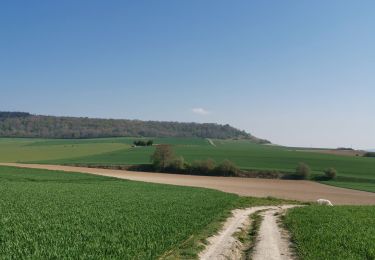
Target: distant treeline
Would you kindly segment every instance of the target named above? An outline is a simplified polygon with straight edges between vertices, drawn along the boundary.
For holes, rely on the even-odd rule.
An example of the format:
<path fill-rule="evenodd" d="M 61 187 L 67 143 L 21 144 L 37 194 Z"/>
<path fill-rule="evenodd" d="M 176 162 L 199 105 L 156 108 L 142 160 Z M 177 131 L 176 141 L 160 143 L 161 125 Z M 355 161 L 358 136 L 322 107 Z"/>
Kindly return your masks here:
<path fill-rule="evenodd" d="M 153 144 L 153 140 L 146 140 L 148 141 L 142 140 L 137 140 L 133 142 L 134 146 L 152 146 Z"/>
<path fill-rule="evenodd" d="M 0 119 L 11 118 L 19 118 L 28 117 L 32 115 L 30 113 L 22 112 L 0 112 Z"/>
<path fill-rule="evenodd" d="M 27 137 L 50 138 L 71 138 L 75 139 L 82 138 L 123 137 L 125 136 L 138 137 L 195 137 L 206 138 L 229 139 L 248 139 L 260 143 L 268 143 L 268 141 L 259 139 L 244 131 L 239 130 L 229 125 L 222 125 L 211 123 L 191 123 L 169 122 L 151 121 L 108 119 L 82 118 L 74 117 L 64 117 L 36 115 L 20 112 L 0 112 L 0 137 Z"/>
<path fill-rule="evenodd" d="M 364 157 L 375 157 L 375 152 L 366 152 L 364 155 Z"/>

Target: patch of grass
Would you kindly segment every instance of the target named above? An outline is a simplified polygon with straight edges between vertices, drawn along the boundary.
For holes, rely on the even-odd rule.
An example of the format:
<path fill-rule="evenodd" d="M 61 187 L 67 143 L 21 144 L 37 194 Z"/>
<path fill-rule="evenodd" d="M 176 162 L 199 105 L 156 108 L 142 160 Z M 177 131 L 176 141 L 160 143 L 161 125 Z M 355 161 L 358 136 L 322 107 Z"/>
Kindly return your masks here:
<path fill-rule="evenodd" d="M 236 202 L 236 207 L 234 208 L 245 208 L 259 206 L 273 206 L 285 204 L 291 204 L 289 205 L 296 204 L 310 204 L 308 203 L 303 203 L 299 201 L 279 199 L 271 196 L 269 196 L 264 198 L 244 197 L 239 197 L 237 201 Z"/>
<path fill-rule="evenodd" d="M 107 153 L 122 149 L 129 149 L 129 145 L 118 140 L 115 143 L 112 139 L 102 140 L 93 139 L 87 140 L 54 140 L 32 139 L 20 139 L 0 138 L 0 162 L 27 162 L 51 160 L 68 160 L 68 158 L 90 156 L 97 154 Z"/>
<path fill-rule="evenodd" d="M 236 234 L 238 239 L 243 245 L 244 246 L 243 259 L 251 259 L 251 255 L 256 244 L 256 242 L 261 223 L 262 223 L 263 218 L 261 214 L 259 213 L 262 211 L 258 211 L 252 214 L 251 214 L 250 218 L 251 224 L 249 229 L 247 230 L 243 230 L 240 232 Z"/>
<path fill-rule="evenodd" d="M 233 208 L 252 205 L 279 203 L 283 201 L 270 198 L 241 198 L 235 195 L 207 189 L 136 182 L 86 174 L 8 167 L 0 167 L 0 259 L 11 257 L 18 259 L 60 259 L 64 258 L 77 259 L 87 258 L 92 259 L 155 259 L 161 256 L 177 255 L 181 258 L 195 258 L 202 246 L 202 241 L 220 228 L 222 222 L 230 213 Z"/>
<path fill-rule="evenodd" d="M 352 189 L 366 191 L 371 192 L 375 192 L 375 185 L 374 180 L 364 181 L 363 180 L 359 181 L 337 181 L 333 180 L 335 181 L 326 181 L 322 182 L 322 183 L 334 186 Z"/>
<path fill-rule="evenodd" d="M 305 207 L 290 209 L 285 217 L 285 223 L 291 232 L 292 236 L 297 252 L 301 259 L 375 259 L 375 206 L 337 206 L 333 207 L 321 206 L 310 206 Z"/>

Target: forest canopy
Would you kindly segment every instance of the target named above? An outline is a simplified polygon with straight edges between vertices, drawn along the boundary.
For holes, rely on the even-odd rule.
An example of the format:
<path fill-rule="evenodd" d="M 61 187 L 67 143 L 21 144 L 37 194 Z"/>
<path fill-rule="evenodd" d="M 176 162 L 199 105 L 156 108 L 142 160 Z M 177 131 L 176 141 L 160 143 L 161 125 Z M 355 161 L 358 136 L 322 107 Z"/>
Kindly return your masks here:
<path fill-rule="evenodd" d="M 248 139 L 260 143 L 267 143 L 268 141 L 257 138 L 246 132 L 235 128 L 227 124 L 223 125 L 211 123 L 191 123 L 171 122 L 149 121 L 118 119 L 104 119 L 81 117 L 64 117 L 52 116 L 34 115 L 22 112 L 0 112 L 0 137 L 22 137 L 55 138 L 89 138 L 112 137 L 195 137 L 206 138 L 229 139 Z"/>

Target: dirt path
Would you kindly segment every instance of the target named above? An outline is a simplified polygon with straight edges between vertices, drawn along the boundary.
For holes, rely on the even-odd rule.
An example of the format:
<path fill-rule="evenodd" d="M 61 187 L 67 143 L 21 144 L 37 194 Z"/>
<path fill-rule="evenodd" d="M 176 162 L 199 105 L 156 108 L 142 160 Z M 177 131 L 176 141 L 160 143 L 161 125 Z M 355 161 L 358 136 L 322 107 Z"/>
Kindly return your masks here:
<path fill-rule="evenodd" d="M 279 227 L 278 222 L 278 218 L 285 210 L 295 206 L 281 206 L 283 207 L 274 208 L 261 213 L 263 220 L 260 227 L 257 239 L 257 243 L 254 250 L 252 257 L 253 260 L 286 260 L 295 258 L 292 253 L 290 249 L 290 239 L 286 232 Z"/>
<path fill-rule="evenodd" d="M 220 232 L 218 234 L 211 237 L 208 240 L 209 243 L 205 250 L 200 253 L 199 258 L 202 260 L 206 260 L 215 259 L 219 260 L 223 259 L 240 259 L 242 251 L 241 244 L 233 235 L 242 229 L 247 228 L 250 224 L 249 216 L 257 211 L 267 209 L 270 207 L 260 207 L 255 207 L 244 209 L 237 209 L 232 212 L 232 216 L 228 218 Z"/>
<path fill-rule="evenodd" d="M 280 213 L 284 210 L 295 206 L 291 205 L 279 206 L 262 206 L 243 209 L 237 209 L 232 212 L 232 216 L 228 218 L 220 232 L 208 239 L 209 243 L 199 256 L 200 260 L 208 260 L 213 259 L 217 260 L 236 259 L 241 259 L 243 250 L 241 242 L 234 237 L 235 233 L 242 230 L 247 230 L 251 225 L 249 216 L 255 212 L 265 210 L 263 214 L 264 218 L 260 227 L 257 243 L 252 259 L 257 260 L 276 260 L 292 259 L 292 254 L 290 251 L 289 240 L 281 235 L 281 232 L 277 223 L 275 213 Z"/>
<path fill-rule="evenodd" d="M 327 199 L 337 205 L 341 204 L 364 205 L 375 205 L 375 193 L 366 192 L 336 187 L 320 184 L 315 182 L 307 181 L 280 180 L 231 177 L 220 177 L 198 176 L 173 174 L 155 173 L 126 171 L 67 166 L 51 165 L 23 164 L 11 163 L 0 163 L 0 165 L 16 166 L 18 167 L 79 172 L 139 181 L 187 186 L 210 188 L 245 196 L 265 197 L 270 196 L 287 199 L 291 199 L 303 201 L 315 201 L 321 198 Z"/>
<path fill-rule="evenodd" d="M 212 146 L 216 147 L 216 144 L 212 141 L 213 140 L 208 138 L 206 139 Z"/>

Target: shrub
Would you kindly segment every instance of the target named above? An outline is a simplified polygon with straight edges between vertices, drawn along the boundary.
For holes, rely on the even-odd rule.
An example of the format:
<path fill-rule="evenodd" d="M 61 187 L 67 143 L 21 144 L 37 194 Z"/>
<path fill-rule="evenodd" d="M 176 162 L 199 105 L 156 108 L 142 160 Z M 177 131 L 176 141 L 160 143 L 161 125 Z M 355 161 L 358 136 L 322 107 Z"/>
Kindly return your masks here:
<path fill-rule="evenodd" d="M 375 157 L 375 152 L 368 152 L 363 155 L 365 157 Z"/>
<path fill-rule="evenodd" d="M 173 149 L 172 148 L 170 145 L 158 145 L 155 150 L 155 151 L 151 157 L 151 160 L 153 165 L 156 170 L 162 170 L 169 166 L 170 164 L 173 160 L 175 158 Z"/>
<path fill-rule="evenodd" d="M 132 143 L 136 146 L 145 146 L 146 144 L 146 142 L 142 140 L 137 140 Z"/>
<path fill-rule="evenodd" d="M 205 160 L 199 161 L 195 161 L 191 167 L 191 169 L 194 174 L 205 175 L 210 175 L 214 174 L 212 172 L 215 168 L 216 163 L 215 162 L 215 161 L 211 159 L 207 159 Z"/>
<path fill-rule="evenodd" d="M 167 170 L 171 172 L 175 172 L 184 173 L 185 169 L 186 171 L 186 166 L 188 166 L 183 157 L 182 156 L 174 159 L 170 162 L 167 168 Z"/>
<path fill-rule="evenodd" d="M 307 179 L 309 176 L 311 171 L 309 166 L 307 164 L 303 163 L 299 163 L 299 164 L 296 169 L 295 173 L 293 177 L 295 177 L 297 179 Z"/>
<path fill-rule="evenodd" d="M 232 162 L 228 160 L 224 160 L 223 162 L 216 166 L 216 165 L 215 161 L 211 159 L 206 159 L 208 160 L 196 161 L 190 166 L 190 170 L 188 171 L 192 174 L 201 175 L 223 176 L 236 176 L 240 171 Z M 189 168 L 189 166 L 186 167 L 186 163 L 185 165 L 186 168 Z"/>
<path fill-rule="evenodd" d="M 336 169 L 332 168 L 329 168 L 324 171 L 325 177 L 329 180 L 335 179 L 337 175 L 337 173 Z"/>
<path fill-rule="evenodd" d="M 215 168 L 215 173 L 220 176 L 236 176 L 239 172 L 239 170 L 237 166 L 232 162 L 228 160 L 225 160 Z"/>
<path fill-rule="evenodd" d="M 145 140 L 136 140 L 132 143 L 136 146 L 152 146 L 153 144 L 153 140 L 143 141 Z"/>
<path fill-rule="evenodd" d="M 283 174 L 278 171 L 274 170 L 247 170 L 243 171 L 238 171 L 237 176 L 242 177 L 258 178 L 273 179 L 279 179 L 282 175 Z"/>

